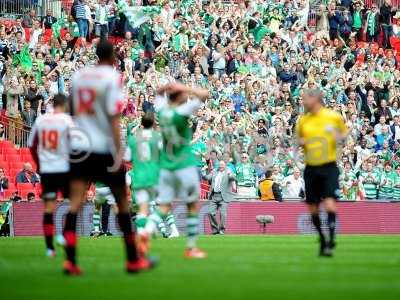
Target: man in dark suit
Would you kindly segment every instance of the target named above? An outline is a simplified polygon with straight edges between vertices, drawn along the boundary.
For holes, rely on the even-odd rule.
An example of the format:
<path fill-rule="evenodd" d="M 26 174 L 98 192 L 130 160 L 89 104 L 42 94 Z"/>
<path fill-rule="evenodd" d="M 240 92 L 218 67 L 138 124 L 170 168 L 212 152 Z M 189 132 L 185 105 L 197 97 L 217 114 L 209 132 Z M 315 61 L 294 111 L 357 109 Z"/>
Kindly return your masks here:
<path fill-rule="evenodd" d="M 53 24 L 55 24 L 57 22 L 57 18 L 54 17 L 51 9 L 48 9 L 47 12 L 46 17 L 45 15 L 42 19 L 42 26 L 46 29 L 51 29 Z"/>
<path fill-rule="evenodd" d="M 225 230 L 225 226 L 227 214 L 227 205 L 233 198 L 231 183 L 235 180 L 235 176 L 233 172 L 228 168 L 226 168 L 226 163 L 220 160 L 218 170 L 214 171 L 206 177 L 209 180 L 211 180 L 211 190 L 209 208 L 209 217 L 212 230 L 212 234 L 224 234 Z M 220 213 L 220 223 L 219 225 L 216 216 L 219 209 Z"/>

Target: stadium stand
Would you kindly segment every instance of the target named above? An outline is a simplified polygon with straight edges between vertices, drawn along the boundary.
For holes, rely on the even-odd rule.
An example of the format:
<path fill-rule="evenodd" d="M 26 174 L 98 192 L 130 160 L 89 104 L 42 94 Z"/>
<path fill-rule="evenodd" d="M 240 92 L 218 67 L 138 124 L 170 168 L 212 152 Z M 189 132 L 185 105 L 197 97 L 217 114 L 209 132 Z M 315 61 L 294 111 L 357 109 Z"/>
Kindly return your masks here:
<path fill-rule="evenodd" d="M 292 135 L 296 119 L 302 111 L 301 100 L 302 89 L 315 84 L 325 91 L 326 104 L 341 112 L 352 131 L 351 138 L 339 163 L 343 169 L 347 160 L 351 165 L 351 176 L 342 177 L 343 200 L 366 200 L 364 176 L 369 160 L 374 166 L 374 177 L 381 179 L 388 175 L 394 183 L 398 177 L 396 169 L 399 164 L 399 130 L 395 116 L 399 116 L 399 88 L 400 34 L 397 26 L 399 1 L 395 0 L 388 4 L 380 0 L 326 2 L 302 0 L 280 2 L 268 1 L 180 1 L 179 7 L 174 7 L 173 1 L 135 1 L 141 5 L 137 14 L 132 16 L 131 1 L 106 1 L 106 19 L 102 19 L 99 1 L 91 0 L 86 3 L 90 33 L 82 38 L 74 18 L 70 16 L 77 1 L 67 0 L 26 1 L 19 0 L 0 2 L 0 33 L 2 110 L 0 120 L 4 127 L 4 135 L 0 150 L 0 163 L 10 180 L 10 188 L 6 191 L 7 197 L 15 191 L 23 192 L 22 188 L 15 185 L 15 177 L 24 162 L 33 162 L 26 144 L 29 128 L 21 117 L 25 100 L 29 101 L 37 114 L 51 112 L 51 95 L 57 92 L 67 93 L 72 72 L 83 65 L 95 63 L 93 52 L 99 35 L 104 34 L 115 44 L 127 94 L 123 120 L 124 128 L 135 127 L 142 112 L 151 109 L 157 82 L 180 80 L 186 83 L 209 87 L 213 98 L 195 122 L 195 136 L 194 147 L 204 176 L 217 167 L 218 159 L 226 159 L 230 168 L 243 180 L 238 187 L 249 182 L 256 187 L 266 168 L 274 168 L 274 180 L 281 183 L 291 175 L 294 167 L 303 168 L 293 151 Z M 33 19 L 42 22 L 48 11 L 52 12 L 51 25 L 46 28 L 22 28 L 21 21 L 35 11 Z M 16 79 L 17 105 L 11 106 L 9 91 L 12 79 Z M 389 133 L 382 134 L 377 126 L 382 115 Z M 209 185 L 204 181 L 201 186 L 202 198 L 208 197 Z M 242 151 L 250 155 L 248 163 L 239 162 Z M 108 33 L 100 33 L 96 29 L 102 23 L 107 24 Z M 390 174 L 385 173 L 383 166 L 388 161 L 392 163 Z M 30 78 L 35 80 L 37 86 L 28 93 Z M 355 175 L 356 184 L 351 188 L 346 188 Z M 372 104 L 367 103 L 368 93 L 373 93 Z M 369 14 L 377 14 L 376 23 L 369 18 Z M 385 31 L 385 22 L 390 24 L 392 31 Z M 287 187 L 282 186 L 283 194 L 287 198 Z M 381 183 L 377 182 L 374 188 L 379 192 Z M 366 150 L 359 146 L 367 140 Z M 258 126 L 260 120 L 264 120 L 264 128 Z M 334 14 L 338 22 L 331 22 Z M 382 100 L 386 100 L 386 107 L 382 107 Z M 217 157 L 211 157 L 214 150 Z M 368 134 L 374 129 L 375 135 Z"/>

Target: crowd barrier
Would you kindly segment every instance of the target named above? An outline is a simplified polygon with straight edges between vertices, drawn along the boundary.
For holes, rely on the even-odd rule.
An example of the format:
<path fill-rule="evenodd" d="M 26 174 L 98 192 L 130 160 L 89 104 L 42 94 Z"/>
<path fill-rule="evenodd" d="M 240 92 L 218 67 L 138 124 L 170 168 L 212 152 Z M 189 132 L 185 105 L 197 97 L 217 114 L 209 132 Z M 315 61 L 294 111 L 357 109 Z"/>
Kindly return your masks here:
<path fill-rule="evenodd" d="M 70 0 L 66 1 L 67 0 L 0 0 L 0 16 L 5 16 L 13 18 L 20 17 L 27 13 L 32 9 L 36 10 L 38 16 L 42 16 L 46 15 L 47 8 L 53 12 L 53 16 L 60 17 L 62 8 L 67 9 L 66 4 L 70 4 Z M 67 8 L 70 9 L 70 7 Z"/>
<path fill-rule="evenodd" d="M 231 202 L 228 207 L 227 227 L 226 234 L 258 234 L 264 232 L 256 220 L 256 216 L 262 214 L 274 215 L 275 220 L 274 224 L 268 224 L 266 234 L 308 234 L 314 232 L 310 217 L 303 202 L 263 202 L 262 201 L 239 201 Z M 342 202 L 338 203 L 339 210 L 338 225 L 338 232 L 348 234 L 400 234 L 400 202 Z M 15 236 L 36 236 L 42 234 L 42 220 L 43 204 L 39 202 L 13 203 L 10 216 L 11 224 L 11 234 Z M 89 235 L 92 229 L 93 204 L 87 203 L 79 213 L 77 230 L 80 235 L 85 236 Z M 173 207 L 173 211 L 176 218 L 178 228 L 181 232 L 185 232 L 185 224 L 186 208 L 184 203 L 176 202 Z M 200 233 L 209 234 L 211 230 L 208 219 L 208 201 L 201 201 L 200 216 Z M 56 232 L 61 233 L 65 215 L 68 209 L 68 203 L 62 202 L 58 204 L 55 216 Z M 110 214 L 110 231 L 115 234 L 119 234 L 114 215 Z M 326 213 L 321 213 L 323 224 L 326 228 Z"/>

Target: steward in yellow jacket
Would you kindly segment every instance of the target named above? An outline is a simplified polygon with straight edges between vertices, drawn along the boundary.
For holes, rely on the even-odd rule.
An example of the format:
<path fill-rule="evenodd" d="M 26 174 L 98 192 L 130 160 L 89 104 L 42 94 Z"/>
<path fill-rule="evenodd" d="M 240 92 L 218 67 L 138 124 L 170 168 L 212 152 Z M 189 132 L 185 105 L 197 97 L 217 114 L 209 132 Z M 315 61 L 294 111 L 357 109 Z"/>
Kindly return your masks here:
<path fill-rule="evenodd" d="M 264 201 L 268 201 L 273 200 L 281 202 L 282 200 L 282 195 L 281 190 L 279 184 L 275 183 L 271 177 L 273 171 L 267 170 L 265 174 L 265 179 L 260 182 L 259 185 L 259 195 L 261 200 Z"/>

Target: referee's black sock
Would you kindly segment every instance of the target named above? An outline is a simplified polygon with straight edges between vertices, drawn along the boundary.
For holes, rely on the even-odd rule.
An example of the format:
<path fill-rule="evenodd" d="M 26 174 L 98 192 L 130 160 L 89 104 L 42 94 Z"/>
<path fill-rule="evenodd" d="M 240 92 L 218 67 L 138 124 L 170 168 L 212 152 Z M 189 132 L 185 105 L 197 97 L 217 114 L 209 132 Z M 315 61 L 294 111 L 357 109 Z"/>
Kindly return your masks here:
<path fill-rule="evenodd" d="M 129 213 L 119 213 L 117 216 L 120 229 L 122 231 L 125 245 L 126 249 L 127 257 L 128 262 L 133 262 L 137 261 L 138 257 L 136 246 L 135 238 L 135 234 L 132 229 L 132 225 Z"/>
<path fill-rule="evenodd" d="M 76 229 L 77 215 L 78 214 L 69 212 L 66 216 L 65 226 L 64 229 L 64 233 L 63 233 L 65 240 L 66 244 L 65 245 L 65 251 L 67 260 L 71 262 L 71 263 L 75 265 L 76 263 L 76 248 L 77 240 Z"/>
<path fill-rule="evenodd" d="M 320 237 L 321 242 L 324 243 L 325 243 L 326 240 L 324 235 L 322 231 L 321 225 L 321 221 L 318 212 L 317 214 L 313 214 L 311 215 L 312 219 L 312 221 L 314 225 L 317 230 Z"/>
<path fill-rule="evenodd" d="M 335 240 L 336 222 L 336 213 L 334 212 L 328 212 L 328 223 L 330 239 L 331 244 L 334 245 Z"/>

